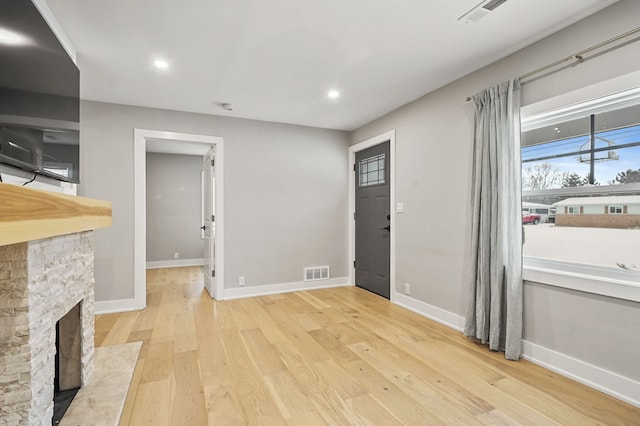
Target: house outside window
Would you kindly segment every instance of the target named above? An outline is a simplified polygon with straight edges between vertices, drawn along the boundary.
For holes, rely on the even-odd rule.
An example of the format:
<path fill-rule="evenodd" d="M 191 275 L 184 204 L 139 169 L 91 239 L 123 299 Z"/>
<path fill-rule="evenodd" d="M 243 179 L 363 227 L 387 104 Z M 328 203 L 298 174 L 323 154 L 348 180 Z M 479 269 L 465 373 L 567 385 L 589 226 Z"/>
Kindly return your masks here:
<path fill-rule="evenodd" d="M 568 206 L 567 209 L 567 213 L 570 214 L 579 214 L 580 212 L 580 208 L 577 206 Z"/>

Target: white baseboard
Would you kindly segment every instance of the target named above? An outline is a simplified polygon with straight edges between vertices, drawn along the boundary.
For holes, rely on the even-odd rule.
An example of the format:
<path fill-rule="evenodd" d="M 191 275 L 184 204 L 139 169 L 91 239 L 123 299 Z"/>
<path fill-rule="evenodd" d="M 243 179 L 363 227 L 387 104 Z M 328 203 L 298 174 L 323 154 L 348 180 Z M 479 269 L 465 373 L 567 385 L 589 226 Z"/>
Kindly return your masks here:
<path fill-rule="evenodd" d="M 640 382 L 625 377 L 613 372 L 541 346 L 525 340 L 523 344 L 523 358 L 557 373 L 570 378 L 640 408 Z"/>
<path fill-rule="evenodd" d="M 135 299 L 123 299 L 119 300 L 101 301 L 96 301 L 94 310 L 95 315 L 126 312 L 129 311 L 138 310 L 135 303 Z"/>
<path fill-rule="evenodd" d="M 464 317 L 450 312 L 418 300 L 396 292 L 392 298 L 392 302 L 414 312 L 459 331 L 464 330 Z"/>
<path fill-rule="evenodd" d="M 196 266 L 200 266 L 204 265 L 204 258 L 195 258 L 191 259 L 179 259 L 160 261 L 150 261 L 146 262 L 146 269 L 170 268 L 177 267 Z"/>
<path fill-rule="evenodd" d="M 341 277 L 325 280 L 321 280 L 297 282 L 283 283 L 254 286 L 246 285 L 248 286 L 224 289 L 224 300 L 236 299 L 249 297 L 269 295 L 298 291 L 319 289 L 336 287 L 349 286 L 349 277 Z"/>
<path fill-rule="evenodd" d="M 564 354 L 549 349 L 523 339 L 523 358 L 550 370 L 605 393 L 640 408 L 640 383 L 628 378 Z M 393 293 L 392 302 L 412 311 L 459 331 L 463 331 L 464 325 L 464 317 L 447 311 L 399 293 Z"/>

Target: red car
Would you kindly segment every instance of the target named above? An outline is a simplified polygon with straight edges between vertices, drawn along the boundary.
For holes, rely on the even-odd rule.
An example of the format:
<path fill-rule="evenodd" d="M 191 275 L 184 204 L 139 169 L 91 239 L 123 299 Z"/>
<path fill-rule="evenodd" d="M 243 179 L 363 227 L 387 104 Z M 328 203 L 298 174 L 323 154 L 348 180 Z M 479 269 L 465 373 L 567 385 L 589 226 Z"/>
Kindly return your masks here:
<path fill-rule="evenodd" d="M 541 218 L 541 215 L 523 212 L 522 215 L 522 223 L 525 224 L 532 224 L 536 225 L 540 222 Z"/>

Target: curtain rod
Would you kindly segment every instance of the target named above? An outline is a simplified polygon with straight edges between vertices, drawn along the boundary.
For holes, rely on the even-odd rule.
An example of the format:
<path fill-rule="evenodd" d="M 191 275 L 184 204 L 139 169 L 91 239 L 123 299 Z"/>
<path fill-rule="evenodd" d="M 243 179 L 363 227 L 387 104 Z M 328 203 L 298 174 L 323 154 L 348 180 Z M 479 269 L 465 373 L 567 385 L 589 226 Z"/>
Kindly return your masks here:
<path fill-rule="evenodd" d="M 583 55 L 618 41 L 634 34 L 640 32 L 640 26 L 617 36 L 573 54 L 534 70 L 524 74 L 518 77 L 519 80 L 522 80 L 544 71 L 571 60 L 575 59 L 578 65 L 586 60 Z M 472 100 L 472 97 L 467 97 L 466 101 Z"/>

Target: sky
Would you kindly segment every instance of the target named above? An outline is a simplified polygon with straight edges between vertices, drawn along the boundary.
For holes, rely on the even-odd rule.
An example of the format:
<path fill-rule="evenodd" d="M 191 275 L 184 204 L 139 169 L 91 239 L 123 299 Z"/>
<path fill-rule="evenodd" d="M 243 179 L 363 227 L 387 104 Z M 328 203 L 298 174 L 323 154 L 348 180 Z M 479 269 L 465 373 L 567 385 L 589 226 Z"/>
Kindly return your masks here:
<path fill-rule="evenodd" d="M 617 159 L 595 160 L 595 178 L 602 186 L 615 179 L 618 173 L 630 169 L 635 170 L 640 169 L 640 145 L 630 148 L 616 149 L 612 151 Z M 527 146 L 522 149 L 522 156 L 523 160 L 586 150 L 589 148 L 589 135 L 559 140 L 544 144 Z M 634 143 L 640 143 L 640 125 L 596 133 L 596 148 Z M 574 172 L 583 177 L 589 173 L 589 162 L 579 162 L 576 154 L 564 157 L 528 162 L 523 162 L 523 176 L 526 176 L 526 169 L 542 163 L 548 163 L 561 174 L 565 172 Z M 595 152 L 596 158 L 608 157 L 608 152 Z M 589 157 L 588 153 L 582 155 L 585 159 Z"/>

